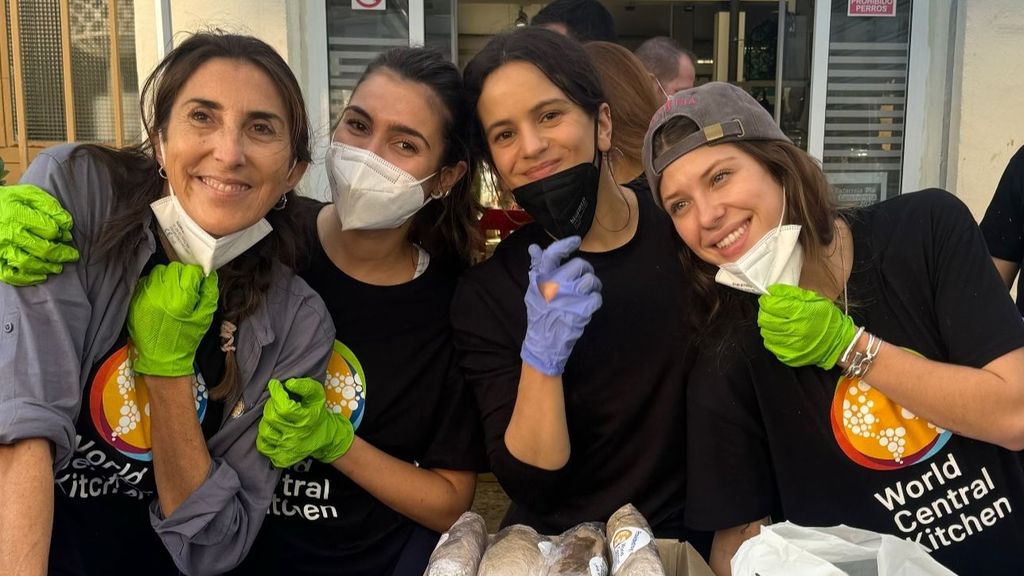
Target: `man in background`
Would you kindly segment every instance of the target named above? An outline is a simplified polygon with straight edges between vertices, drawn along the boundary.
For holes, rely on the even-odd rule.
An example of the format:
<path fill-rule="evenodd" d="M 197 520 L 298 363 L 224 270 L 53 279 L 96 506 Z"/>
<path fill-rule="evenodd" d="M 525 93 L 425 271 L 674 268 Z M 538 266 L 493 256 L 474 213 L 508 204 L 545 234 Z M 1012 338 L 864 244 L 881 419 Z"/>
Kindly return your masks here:
<path fill-rule="evenodd" d="M 681 47 L 672 39 L 664 36 L 657 36 L 647 40 L 638 47 L 635 54 L 653 76 L 659 92 L 664 93 L 666 98 L 679 91 L 693 87 L 695 79 L 695 57 L 693 53 Z"/>
<path fill-rule="evenodd" d="M 547 28 L 574 39 L 582 43 L 593 41 L 616 42 L 616 35 L 612 15 L 598 0 L 555 0 L 548 4 L 535 15 L 532 21 L 532 25 Z"/>

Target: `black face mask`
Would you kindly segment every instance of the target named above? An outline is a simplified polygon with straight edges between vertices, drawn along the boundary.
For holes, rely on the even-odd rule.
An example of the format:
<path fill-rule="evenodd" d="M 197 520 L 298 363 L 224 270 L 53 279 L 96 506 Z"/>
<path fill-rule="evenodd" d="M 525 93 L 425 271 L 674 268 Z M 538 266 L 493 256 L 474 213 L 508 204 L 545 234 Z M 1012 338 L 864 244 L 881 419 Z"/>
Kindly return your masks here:
<path fill-rule="evenodd" d="M 600 176 L 601 155 L 596 149 L 594 161 L 583 163 L 516 188 L 512 192 L 517 203 L 550 234 L 559 239 L 574 235 L 582 237 L 586 235 L 594 221 Z"/>

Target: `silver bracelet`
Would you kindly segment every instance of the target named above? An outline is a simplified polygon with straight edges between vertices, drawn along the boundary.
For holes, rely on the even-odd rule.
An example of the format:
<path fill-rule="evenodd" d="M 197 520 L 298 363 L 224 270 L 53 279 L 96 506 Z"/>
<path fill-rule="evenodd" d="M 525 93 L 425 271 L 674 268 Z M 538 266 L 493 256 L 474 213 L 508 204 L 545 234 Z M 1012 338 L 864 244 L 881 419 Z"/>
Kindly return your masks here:
<path fill-rule="evenodd" d="M 844 374 L 847 378 L 854 379 L 863 379 L 867 373 L 880 350 L 883 340 L 869 333 L 868 335 L 869 339 L 864 352 L 856 352 L 853 359 L 848 366 Z"/>
<path fill-rule="evenodd" d="M 865 331 L 865 327 L 859 327 L 855 334 L 854 338 L 852 340 L 841 356 L 840 358 L 840 362 L 849 365 L 847 362 L 850 355 L 853 350 L 858 342 L 860 338 Z"/>

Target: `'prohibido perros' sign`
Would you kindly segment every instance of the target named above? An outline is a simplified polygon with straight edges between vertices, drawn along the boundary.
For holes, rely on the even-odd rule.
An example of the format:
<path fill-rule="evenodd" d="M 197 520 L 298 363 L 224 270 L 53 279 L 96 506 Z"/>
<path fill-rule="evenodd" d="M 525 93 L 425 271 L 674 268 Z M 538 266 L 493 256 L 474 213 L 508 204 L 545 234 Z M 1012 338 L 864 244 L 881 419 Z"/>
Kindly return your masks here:
<path fill-rule="evenodd" d="M 896 0 L 849 0 L 848 7 L 848 16 L 894 17 L 896 13 Z"/>

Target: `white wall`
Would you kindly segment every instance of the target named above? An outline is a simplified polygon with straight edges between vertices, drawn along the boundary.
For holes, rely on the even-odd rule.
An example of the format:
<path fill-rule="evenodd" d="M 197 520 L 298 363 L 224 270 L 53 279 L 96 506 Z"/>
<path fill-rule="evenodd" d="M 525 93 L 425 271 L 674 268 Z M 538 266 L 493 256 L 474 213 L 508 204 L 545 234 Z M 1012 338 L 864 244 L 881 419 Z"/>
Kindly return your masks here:
<path fill-rule="evenodd" d="M 1024 60 L 1020 56 L 1024 51 L 1024 7 L 1019 0 L 962 0 L 958 46 L 960 61 L 953 74 L 954 91 L 950 114 L 951 118 L 948 186 L 964 200 L 978 219 L 983 215 L 1004 168 L 1014 152 L 1024 144 Z"/>

